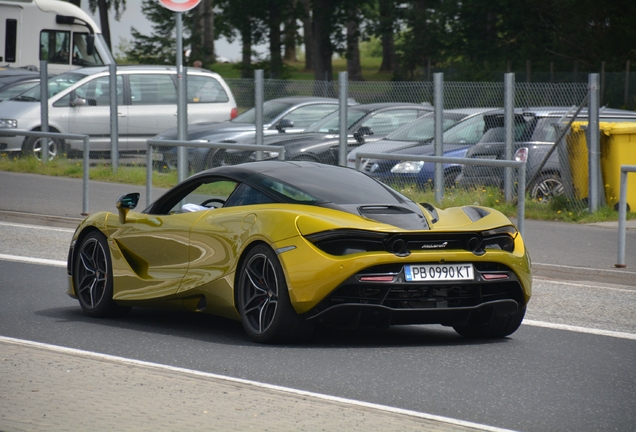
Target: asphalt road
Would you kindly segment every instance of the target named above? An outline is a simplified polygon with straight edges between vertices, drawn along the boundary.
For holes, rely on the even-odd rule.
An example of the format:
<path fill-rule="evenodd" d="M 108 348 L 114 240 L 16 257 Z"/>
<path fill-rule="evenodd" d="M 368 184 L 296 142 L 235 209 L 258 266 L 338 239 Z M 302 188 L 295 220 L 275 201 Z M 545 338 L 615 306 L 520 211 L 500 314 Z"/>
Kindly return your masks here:
<path fill-rule="evenodd" d="M 11 223 L 0 223 L 0 335 L 191 369 L 385 405 L 509 429 L 531 431 L 562 430 L 590 431 L 607 430 L 633 430 L 636 415 L 636 287 L 536 278 L 526 322 L 512 337 L 499 341 L 483 342 L 465 341 L 452 330 L 437 326 L 397 327 L 382 331 L 320 331 L 306 343 L 294 346 L 261 346 L 249 341 L 239 323 L 204 315 L 134 308 L 127 318 L 112 320 L 91 319 L 83 315 L 77 302 L 65 296 L 66 278 L 63 262 L 71 230 L 66 229 L 26 227 Z M 9 256 L 19 255 L 51 260 L 42 264 L 12 261 Z M 20 243 L 16 250 L 16 238 L 35 240 Z"/>

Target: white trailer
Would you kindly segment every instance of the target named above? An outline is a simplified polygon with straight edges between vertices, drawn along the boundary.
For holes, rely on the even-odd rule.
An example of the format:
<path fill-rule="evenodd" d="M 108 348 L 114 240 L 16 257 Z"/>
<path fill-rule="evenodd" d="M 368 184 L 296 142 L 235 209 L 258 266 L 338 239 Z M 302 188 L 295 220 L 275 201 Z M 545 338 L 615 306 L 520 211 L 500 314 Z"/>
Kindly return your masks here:
<path fill-rule="evenodd" d="M 96 65 L 107 65 L 115 62 L 104 40 L 99 27 L 86 12 L 68 2 L 56 0 L 0 0 L 0 67 L 26 68 L 35 70 L 39 68 L 40 60 L 47 60 L 49 73 L 56 74 L 81 67 Z"/>

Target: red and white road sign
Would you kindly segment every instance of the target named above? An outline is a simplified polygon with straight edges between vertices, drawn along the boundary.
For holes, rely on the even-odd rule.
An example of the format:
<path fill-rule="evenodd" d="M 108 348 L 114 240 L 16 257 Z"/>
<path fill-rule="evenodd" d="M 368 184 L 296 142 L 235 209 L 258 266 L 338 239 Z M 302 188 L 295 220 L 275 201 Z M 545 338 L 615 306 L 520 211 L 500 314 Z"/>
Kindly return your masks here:
<path fill-rule="evenodd" d="M 184 12 L 190 10 L 195 7 L 199 4 L 201 0 L 159 0 L 162 6 L 174 12 Z"/>

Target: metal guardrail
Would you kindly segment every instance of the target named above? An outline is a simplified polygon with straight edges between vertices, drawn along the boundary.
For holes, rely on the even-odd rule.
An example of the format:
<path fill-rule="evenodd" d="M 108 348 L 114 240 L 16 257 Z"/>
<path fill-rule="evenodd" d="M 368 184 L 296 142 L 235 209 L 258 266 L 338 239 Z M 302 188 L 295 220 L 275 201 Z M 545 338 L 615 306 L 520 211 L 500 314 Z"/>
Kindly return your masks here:
<path fill-rule="evenodd" d="M 620 184 L 620 195 L 619 204 L 618 227 L 618 261 L 615 267 L 622 268 L 626 268 L 625 259 L 626 235 L 626 217 L 627 209 L 626 211 L 627 203 L 627 177 L 628 173 L 636 173 L 636 166 L 632 165 L 621 165 Z"/>
<path fill-rule="evenodd" d="M 89 185 L 89 159 L 90 155 L 89 150 L 89 136 L 80 134 L 68 134 L 53 132 L 42 132 L 13 129 L 0 129 L 0 136 L 25 136 L 45 138 L 56 138 L 74 140 L 83 140 L 83 190 L 82 215 L 88 215 Z"/>
<path fill-rule="evenodd" d="M 466 165 L 474 165 L 502 167 L 518 168 L 518 197 L 517 206 L 518 210 L 517 223 L 517 227 L 522 237 L 524 233 L 525 207 L 526 179 L 526 162 L 517 161 L 494 160 L 430 156 L 401 154 L 381 153 L 356 153 L 356 168 L 359 172 L 362 167 L 362 159 L 379 159 L 409 161 L 418 161 L 438 163 L 444 163 Z"/>
<path fill-rule="evenodd" d="M 189 141 L 169 140 L 147 140 L 146 153 L 146 191 L 147 207 L 152 203 L 152 173 L 153 169 L 152 146 L 183 147 L 208 148 L 245 150 L 258 151 L 271 151 L 278 152 L 278 160 L 285 160 L 285 150 L 284 146 L 279 146 L 251 144 L 217 143 Z"/>

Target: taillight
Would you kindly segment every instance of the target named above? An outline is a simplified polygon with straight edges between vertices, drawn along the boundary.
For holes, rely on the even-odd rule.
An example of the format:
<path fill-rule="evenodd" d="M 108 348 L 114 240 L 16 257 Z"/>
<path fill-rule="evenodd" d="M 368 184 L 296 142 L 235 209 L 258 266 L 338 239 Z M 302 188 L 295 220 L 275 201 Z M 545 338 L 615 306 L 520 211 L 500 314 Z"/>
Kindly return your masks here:
<path fill-rule="evenodd" d="M 526 147 L 521 147 L 515 152 L 514 156 L 514 160 L 516 161 L 527 162 L 528 154 L 528 148 Z"/>
<path fill-rule="evenodd" d="M 236 107 L 231 109 L 230 118 L 231 119 L 233 119 L 238 116 L 238 111 Z"/>

